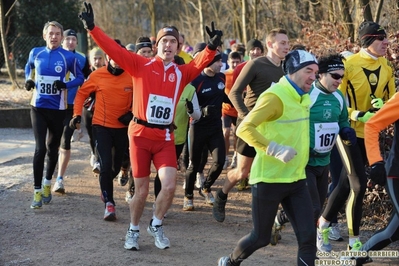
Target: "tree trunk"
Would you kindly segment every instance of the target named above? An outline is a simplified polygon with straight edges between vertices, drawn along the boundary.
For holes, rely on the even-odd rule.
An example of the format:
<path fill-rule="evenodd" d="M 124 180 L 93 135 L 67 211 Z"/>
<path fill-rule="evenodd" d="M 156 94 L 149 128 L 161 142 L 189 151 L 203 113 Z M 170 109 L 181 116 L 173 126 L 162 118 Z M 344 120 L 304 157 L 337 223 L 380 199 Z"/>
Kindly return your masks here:
<path fill-rule="evenodd" d="M 350 9 L 348 1 L 344 0 L 339 0 L 339 6 L 340 12 L 342 15 L 342 19 L 345 30 L 345 33 L 346 37 L 350 37 L 352 38 L 351 40 L 352 42 L 358 37 L 354 35 L 358 33 L 355 33 L 353 21 L 350 13 Z"/>
<path fill-rule="evenodd" d="M 19 87 L 16 80 L 16 71 L 15 62 L 12 53 L 9 53 L 7 39 L 6 41 L 5 26 L 4 5 L 4 1 L 0 1 L 0 22 L 1 28 L 0 26 L 1 41 L 2 43 L 5 62 L 5 65 L 10 79 L 12 83 L 11 89 L 13 90 L 18 87 Z"/>
<path fill-rule="evenodd" d="M 248 40 L 247 33 L 246 12 L 247 14 L 247 0 L 242 0 L 242 9 L 241 13 L 242 17 L 242 28 L 243 38 L 242 42 L 245 44 L 246 44 Z"/>
<path fill-rule="evenodd" d="M 379 23 L 382 9 L 384 2 L 384 0 L 379 0 L 377 6 L 375 15 L 374 20 L 375 22 Z"/>
<path fill-rule="evenodd" d="M 200 34 L 202 38 L 203 41 L 206 42 L 206 38 L 204 28 L 203 10 L 202 0 L 198 0 L 198 8 L 199 16 L 200 30 Z"/>

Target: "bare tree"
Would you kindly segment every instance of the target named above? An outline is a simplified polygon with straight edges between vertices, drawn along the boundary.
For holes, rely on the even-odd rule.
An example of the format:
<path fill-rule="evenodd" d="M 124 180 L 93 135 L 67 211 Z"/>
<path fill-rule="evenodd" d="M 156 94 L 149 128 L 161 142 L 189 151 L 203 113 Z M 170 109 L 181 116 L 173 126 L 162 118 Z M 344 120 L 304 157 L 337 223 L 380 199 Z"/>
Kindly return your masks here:
<path fill-rule="evenodd" d="M 0 28 L 2 47 L 3 45 L 3 51 L 5 59 L 5 65 L 10 79 L 12 83 L 11 89 L 13 90 L 18 87 L 19 89 L 19 87 L 16 80 L 16 69 L 15 64 L 13 59 L 13 55 L 9 53 L 8 44 L 6 38 L 7 37 L 5 29 L 5 18 L 4 5 L 4 1 L 2 0 L 0 3 L 0 22 L 1 26 Z M 16 0 L 13 5 L 12 5 L 10 9 L 13 8 L 13 7 L 16 2 Z"/>

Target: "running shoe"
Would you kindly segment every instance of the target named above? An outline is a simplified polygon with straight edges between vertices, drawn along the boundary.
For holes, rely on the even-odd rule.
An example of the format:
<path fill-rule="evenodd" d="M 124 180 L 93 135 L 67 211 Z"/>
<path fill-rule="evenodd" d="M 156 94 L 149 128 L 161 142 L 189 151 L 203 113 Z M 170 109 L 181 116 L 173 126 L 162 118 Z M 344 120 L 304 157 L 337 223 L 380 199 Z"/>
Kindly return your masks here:
<path fill-rule="evenodd" d="M 36 192 L 34 192 L 34 195 L 33 200 L 30 207 L 33 209 L 38 209 L 42 207 L 42 192 L 40 191 Z"/>
<path fill-rule="evenodd" d="M 338 223 L 332 223 L 330 228 L 331 228 L 329 232 L 328 238 L 331 240 L 336 241 L 343 241 L 343 239 L 340 234 L 340 230 L 339 225 Z"/>
<path fill-rule="evenodd" d="M 270 243 L 272 245 L 276 245 L 281 238 L 281 234 L 280 233 L 284 227 L 284 226 L 279 224 L 275 221 L 272 228 Z"/>
<path fill-rule="evenodd" d="M 43 186 L 42 200 L 44 204 L 49 204 L 52 198 L 51 191 L 51 185 L 43 185 L 42 188 Z"/>
<path fill-rule="evenodd" d="M 63 180 L 61 179 L 60 179 L 56 180 L 56 181 L 53 188 L 53 192 L 57 192 L 63 194 L 65 193 L 65 189 L 64 187 Z"/>
<path fill-rule="evenodd" d="M 210 189 L 204 189 L 200 188 L 199 190 L 199 194 L 203 197 L 205 198 L 205 202 L 210 205 L 213 205 L 215 201 L 214 197 Z"/>
<path fill-rule="evenodd" d="M 147 229 L 147 231 L 150 235 L 154 237 L 155 242 L 155 246 L 159 248 L 160 249 L 165 249 L 170 247 L 170 242 L 168 238 L 164 235 L 163 226 L 163 225 L 152 226 L 151 223 L 152 223 L 152 219 Z"/>
<path fill-rule="evenodd" d="M 107 202 L 106 204 L 104 216 L 104 220 L 107 221 L 115 221 L 116 219 L 115 206 L 111 202 Z"/>
<path fill-rule="evenodd" d="M 230 257 L 228 256 L 223 257 L 219 258 L 218 262 L 218 266 L 231 266 L 231 264 Z"/>
<path fill-rule="evenodd" d="M 317 233 L 316 244 L 319 251 L 324 252 L 331 252 L 332 248 L 331 244 L 329 243 L 329 239 L 328 237 L 330 229 L 330 226 L 329 228 L 323 229 L 321 229 L 317 228 Z"/>
<path fill-rule="evenodd" d="M 216 193 L 216 197 L 214 201 L 213 206 L 212 213 L 215 220 L 219 222 L 223 222 L 225 219 L 225 208 L 227 201 L 227 199 L 225 200 L 220 199 L 218 195 L 219 191 Z"/>
<path fill-rule="evenodd" d="M 183 210 L 184 211 L 192 211 L 194 210 L 193 199 L 194 198 L 189 199 L 191 198 L 184 197 Z"/>
<path fill-rule="evenodd" d="M 100 174 L 101 169 L 100 164 L 99 162 L 95 162 L 93 166 L 93 170 L 92 168 L 93 173 L 98 174 Z"/>
<path fill-rule="evenodd" d="M 129 179 L 129 174 L 127 170 L 120 170 L 120 171 L 117 177 L 118 178 L 118 182 L 120 186 L 124 186 L 128 183 Z"/>
<path fill-rule="evenodd" d="M 129 229 L 126 234 L 125 239 L 125 241 L 124 248 L 130 250 L 139 250 L 139 246 L 138 242 L 139 236 L 139 231 L 135 230 L 131 230 Z"/>

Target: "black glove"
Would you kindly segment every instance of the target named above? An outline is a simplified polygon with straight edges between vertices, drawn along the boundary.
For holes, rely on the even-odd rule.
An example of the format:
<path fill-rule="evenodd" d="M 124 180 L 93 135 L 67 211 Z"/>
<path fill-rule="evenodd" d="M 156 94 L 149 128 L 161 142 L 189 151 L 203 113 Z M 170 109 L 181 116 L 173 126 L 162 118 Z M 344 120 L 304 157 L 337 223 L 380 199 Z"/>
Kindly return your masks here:
<path fill-rule="evenodd" d="M 54 88 L 57 89 L 61 91 L 61 90 L 65 90 L 66 88 L 66 83 L 63 82 L 59 80 L 55 80 L 53 84 Z"/>
<path fill-rule="evenodd" d="M 185 105 L 187 112 L 187 113 L 192 114 L 194 112 L 193 107 L 193 105 L 191 101 L 189 101 L 186 97 L 186 101 Z"/>
<path fill-rule="evenodd" d="M 81 116 L 78 115 L 78 116 L 73 117 L 70 121 L 69 126 L 71 129 L 75 129 L 77 128 L 76 125 L 81 123 Z"/>
<path fill-rule="evenodd" d="M 340 130 L 339 134 L 344 143 L 349 146 L 355 145 L 357 141 L 356 133 L 354 129 L 350 127 L 345 127 Z"/>
<path fill-rule="evenodd" d="M 208 45 L 207 45 L 210 50 L 216 50 L 219 45 L 220 47 L 221 43 L 221 37 L 223 36 L 223 32 L 220 30 L 216 30 L 214 26 L 214 22 L 212 20 L 211 25 L 211 30 L 207 25 L 206 28 L 207 33 L 209 36 L 210 40 L 208 41 Z"/>
<path fill-rule="evenodd" d="M 384 161 L 380 161 L 371 165 L 370 174 L 370 178 L 373 182 L 382 186 L 384 186 L 386 182 L 386 174 L 385 165 Z"/>
<path fill-rule="evenodd" d="M 127 113 L 123 115 L 118 118 L 118 121 L 127 126 L 128 126 L 131 120 L 133 119 L 133 115 L 131 111 L 127 112 Z"/>
<path fill-rule="evenodd" d="M 85 11 L 81 12 L 81 13 L 79 16 L 79 17 L 83 23 L 85 29 L 89 30 L 93 30 L 94 26 L 95 26 L 94 21 L 94 15 L 92 7 L 90 3 L 88 3 L 84 2 L 85 7 Z"/>
<path fill-rule="evenodd" d="M 216 111 L 215 105 L 208 105 L 202 108 L 202 116 L 205 117 L 209 116 L 217 112 Z"/>
<path fill-rule="evenodd" d="M 24 86 L 27 91 L 28 91 L 32 90 L 35 86 L 35 82 L 32 80 L 30 79 L 26 81 Z"/>

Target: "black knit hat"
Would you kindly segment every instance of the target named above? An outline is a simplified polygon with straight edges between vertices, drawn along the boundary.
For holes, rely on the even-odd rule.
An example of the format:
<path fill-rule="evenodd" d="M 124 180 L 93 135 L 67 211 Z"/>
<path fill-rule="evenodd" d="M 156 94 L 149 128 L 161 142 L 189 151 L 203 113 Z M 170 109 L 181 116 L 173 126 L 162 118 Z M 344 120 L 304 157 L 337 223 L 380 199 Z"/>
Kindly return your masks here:
<path fill-rule="evenodd" d="M 77 34 L 76 31 L 75 31 L 72 29 L 68 29 L 64 31 L 63 34 L 64 37 L 73 36 L 77 38 Z"/>
<path fill-rule="evenodd" d="M 135 47 L 136 53 L 142 48 L 147 47 L 152 49 L 152 46 L 151 41 L 149 37 L 139 37 L 136 41 L 136 45 L 135 43 L 136 49 Z"/>
<path fill-rule="evenodd" d="M 374 22 L 370 21 L 365 21 L 360 24 L 359 29 L 359 37 L 362 47 L 366 48 L 372 44 L 376 39 L 379 36 L 386 36 L 386 33 L 384 29 L 378 24 Z"/>
<path fill-rule="evenodd" d="M 292 74 L 305 67 L 312 64 L 318 64 L 316 57 L 312 54 L 306 51 L 302 50 L 295 50 L 290 52 L 285 56 L 285 60 L 283 62 L 282 67 L 285 74 Z"/>
<path fill-rule="evenodd" d="M 246 47 L 247 51 L 249 51 L 254 48 L 256 47 L 260 48 L 262 53 L 264 52 L 264 47 L 260 40 L 254 39 L 252 39 L 248 41 Z"/>

